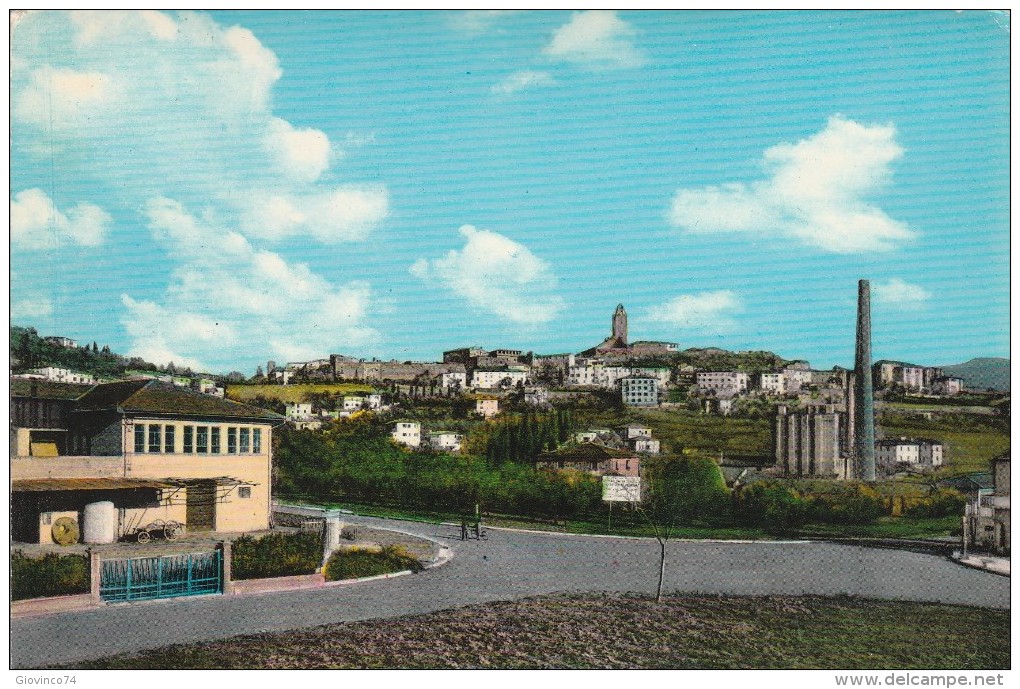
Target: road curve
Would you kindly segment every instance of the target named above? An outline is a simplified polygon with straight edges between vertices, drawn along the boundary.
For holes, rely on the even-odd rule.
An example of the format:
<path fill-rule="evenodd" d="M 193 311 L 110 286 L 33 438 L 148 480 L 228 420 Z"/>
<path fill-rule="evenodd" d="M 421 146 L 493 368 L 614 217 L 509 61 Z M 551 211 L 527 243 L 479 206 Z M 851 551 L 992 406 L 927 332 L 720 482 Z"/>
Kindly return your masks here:
<path fill-rule="evenodd" d="M 655 592 L 659 548 L 656 541 L 488 530 L 487 540 L 460 542 L 458 527 L 353 517 L 350 522 L 400 530 L 443 540 L 452 546 L 456 555 L 446 566 L 415 575 L 348 586 L 286 592 L 257 596 L 212 596 L 105 606 L 80 612 L 10 620 L 11 668 L 33 668 L 69 663 L 178 643 L 190 643 L 264 631 L 280 631 L 326 624 L 424 613 L 471 604 L 565 591 L 618 591 Z M 665 590 L 717 594 L 849 595 L 1010 609 L 1010 579 L 961 566 L 935 555 L 816 542 L 758 543 L 673 542 L 669 546 Z"/>

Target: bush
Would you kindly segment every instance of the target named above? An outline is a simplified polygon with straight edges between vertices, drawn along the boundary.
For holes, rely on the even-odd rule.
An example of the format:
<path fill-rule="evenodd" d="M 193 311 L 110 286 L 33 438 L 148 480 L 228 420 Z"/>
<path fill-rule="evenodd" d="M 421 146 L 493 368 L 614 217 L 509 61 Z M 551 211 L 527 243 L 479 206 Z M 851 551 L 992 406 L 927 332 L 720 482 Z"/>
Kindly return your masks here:
<path fill-rule="evenodd" d="M 80 555 L 68 555 L 48 554 L 41 558 L 26 557 L 20 550 L 11 554 L 11 600 L 18 600 L 43 597 L 71 595 L 89 593 L 90 589 L 90 569 L 87 557 Z"/>
<path fill-rule="evenodd" d="M 740 490 L 735 499 L 735 517 L 742 523 L 763 528 L 767 532 L 773 534 L 786 534 L 806 524 L 808 514 L 808 505 L 796 492 L 782 485 L 769 483 L 755 483 Z"/>
<path fill-rule="evenodd" d="M 908 507 L 906 511 L 907 516 L 915 518 L 940 518 L 950 516 L 962 516 L 967 499 L 960 492 L 950 489 L 937 489 L 926 498 Z"/>
<path fill-rule="evenodd" d="M 273 533 L 260 538 L 245 535 L 233 542 L 232 551 L 231 578 L 237 580 L 267 578 L 315 573 L 322 561 L 323 543 L 321 534 L 310 532 L 299 532 L 295 533 Z"/>
<path fill-rule="evenodd" d="M 836 524 L 853 525 L 870 524 L 887 513 L 883 498 L 872 488 L 863 485 L 853 484 L 838 492 L 814 497 L 810 504 L 810 517 L 814 521 Z"/>
<path fill-rule="evenodd" d="M 377 551 L 363 548 L 337 551 L 329 559 L 325 567 L 325 580 L 332 581 L 368 577 L 408 570 L 417 573 L 424 569 L 422 563 L 399 546 L 392 545 Z"/>

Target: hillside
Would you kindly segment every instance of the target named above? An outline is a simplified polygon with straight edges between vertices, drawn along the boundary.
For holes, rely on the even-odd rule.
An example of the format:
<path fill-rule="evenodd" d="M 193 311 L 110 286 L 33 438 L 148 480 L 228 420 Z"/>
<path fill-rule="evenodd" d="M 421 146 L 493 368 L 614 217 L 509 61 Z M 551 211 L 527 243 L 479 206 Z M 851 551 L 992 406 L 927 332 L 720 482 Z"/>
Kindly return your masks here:
<path fill-rule="evenodd" d="M 1010 391 L 1010 360 L 1003 358 L 974 358 L 964 363 L 953 365 L 941 366 L 946 374 L 963 378 L 965 387 L 970 390 L 982 391 L 989 388 L 1002 391 Z"/>

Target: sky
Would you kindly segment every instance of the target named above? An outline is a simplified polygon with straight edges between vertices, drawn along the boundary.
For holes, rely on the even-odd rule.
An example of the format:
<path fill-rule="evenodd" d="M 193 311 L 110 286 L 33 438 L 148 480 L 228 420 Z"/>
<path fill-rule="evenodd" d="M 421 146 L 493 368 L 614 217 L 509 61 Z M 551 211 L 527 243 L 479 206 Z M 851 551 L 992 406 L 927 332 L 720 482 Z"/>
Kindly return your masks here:
<path fill-rule="evenodd" d="M 10 322 L 149 359 L 219 373 L 336 354 L 436 361 L 444 350 L 474 345 L 549 353 L 578 352 L 607 338 L 616 304 L 628 309 L 630 338 L 736 350 L 768 350 L 824 368 L 853 363 L 857 280 L 872 281 L 873 357 L 944 366 L 979 356 L 1009 356 L 1009 18 L 999 12 L 540 11 L 536 12 L 40 12 L 23 15 L 11 30 Z"/>

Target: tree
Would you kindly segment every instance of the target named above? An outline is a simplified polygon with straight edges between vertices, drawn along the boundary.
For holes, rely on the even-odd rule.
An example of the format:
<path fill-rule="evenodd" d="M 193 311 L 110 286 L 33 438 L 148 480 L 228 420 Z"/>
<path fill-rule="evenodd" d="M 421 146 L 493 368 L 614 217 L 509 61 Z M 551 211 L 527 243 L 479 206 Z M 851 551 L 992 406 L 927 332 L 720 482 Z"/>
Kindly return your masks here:
<path fill-rule="evenodd" d="M 721 515 L 728 504 L 728 497 L 723 476 L 715 462 L 705 459 L 681 459 L 664 457 L 655 462 L 645 474 L 646 487 L 638 511 L 652 527 L 654 535 L 660 547 L 658 580 L 656 601 L 661 603 L 666 563 L 666 545 L 679 526 L 696 521 L 715 518 Z"/>

